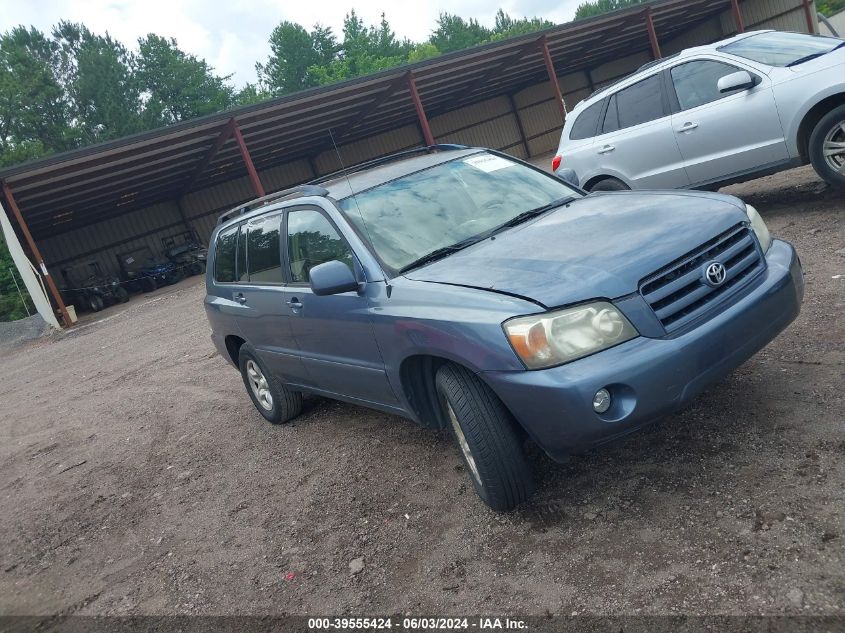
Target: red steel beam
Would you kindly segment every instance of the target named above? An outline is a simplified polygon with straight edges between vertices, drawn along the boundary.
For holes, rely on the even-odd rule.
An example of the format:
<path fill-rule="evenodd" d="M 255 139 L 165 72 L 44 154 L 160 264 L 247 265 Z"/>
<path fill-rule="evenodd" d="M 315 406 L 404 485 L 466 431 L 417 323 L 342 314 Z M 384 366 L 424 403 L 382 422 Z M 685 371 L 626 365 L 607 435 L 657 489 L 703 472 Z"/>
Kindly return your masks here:
<path fill-rule="evenodd" d="M 662 59 L 662 56 L 653 19 L 652 14 L 651 7 L 648 7 L 645 11 L 645 20 L 653 57 L 654 60 Z"/>
<path fill-rule="evenodd" d="M 227 140 L 232 137 L 236 126 L 235 119 L 231 118 L 221 130 L 212 147 L 204 157 L 201 162 L 192 173 L 188 180 L 184 188 L 185 193 L 191 188 L 198 178 L 213 160 Z"/>
<path fill-rule="evenodd" d="M 73 323 L 56 285 L 52 277 L 47 270 L 45 263 L 14 198 L 11 190 L 5 180 L 3 183 L 3 191 L 6 199 L 30 249 L 46 282 L 48 288 L 62 316 L 66 327 L 72 327 Z"/>
<path fill-rule="evenodd" d="M 567 117 L 567 111 L 549 49 L 546 36 L 544 35 L 541 40 L 540 44 L 553 93 L 560 110 L 562 121 L 565 121 Z"/>
<path fill-rule="evenodd" d="M 244 140 L 237 123 L 233 119 L 232 133 L 236 141 L 242 158 L 246 166 L 253 189 L 257 197 L 262 197 L 266 195 L 258 174 L 255 168 Z"/>
<path fill-rule="evenodd" d="M 739 0 L 731 0 L 732 11 L 737 33 L 745 33 L 745 27 L 743 18 L 739 3 Z"/>
<path fill-rule="evenodd" d="M 436 144 L 425 112 L 417 88 L 413 72 L 407 73 L 407 82 L 417 115 L 422 132 L 426 145 L 431 146 Z"/>
<path fill-rule="evenodd" d="M 807 23 L 808 29 L 808 33 L 812 34 L 815 33 L 815 26 L 813 17 L 812 6 L 812 0 L 803 0 L 803 6 Z"/>

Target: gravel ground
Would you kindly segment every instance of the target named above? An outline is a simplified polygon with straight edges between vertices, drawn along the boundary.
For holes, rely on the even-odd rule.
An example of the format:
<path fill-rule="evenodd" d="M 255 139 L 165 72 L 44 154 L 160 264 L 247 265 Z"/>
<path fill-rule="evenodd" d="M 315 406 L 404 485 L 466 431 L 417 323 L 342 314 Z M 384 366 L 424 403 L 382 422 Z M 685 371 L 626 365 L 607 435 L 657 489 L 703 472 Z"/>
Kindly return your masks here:
<path fill-rule="evenodd" d="M 0 614 L 418 614 L 494 613 L 533 614 L 845 614 L 843 503 L 845 472 L 845 208 L 844 198 L 803 168 L 729 189 L 757 206 L 775 234 L 796 243 L 808 276 L 802 316 L 773 343 L 688 408 L 624 442 L 558 465 L 538 456 L 539 491 L 530 505 L 506 516 L 489 512 L 475 497 L 451 440 L 398 418 L 327 400 L 308 399 L 304 414 L 289 426 L 268 426 L 250 404 L 237 373 L 214 353 L 201 303 L 204 290 L 198 278 L 112 308 L 65 334 L 25 344 L 0 362 Z"/>

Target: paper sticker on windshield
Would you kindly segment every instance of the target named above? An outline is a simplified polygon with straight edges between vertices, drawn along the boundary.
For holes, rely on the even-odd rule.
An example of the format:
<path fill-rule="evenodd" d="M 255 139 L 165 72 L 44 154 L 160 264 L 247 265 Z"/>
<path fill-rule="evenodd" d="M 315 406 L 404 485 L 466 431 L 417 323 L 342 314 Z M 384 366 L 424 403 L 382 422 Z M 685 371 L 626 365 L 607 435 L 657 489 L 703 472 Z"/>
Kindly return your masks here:
<path fill-rule="evenodd" d="M 508 167 L 515 166 L 513 162 L 498 156 L 489 154 L 481 154 L 483 155 L 472 156 L 467 158 L 462 162 L 485 172 L 493 172 Z"/>

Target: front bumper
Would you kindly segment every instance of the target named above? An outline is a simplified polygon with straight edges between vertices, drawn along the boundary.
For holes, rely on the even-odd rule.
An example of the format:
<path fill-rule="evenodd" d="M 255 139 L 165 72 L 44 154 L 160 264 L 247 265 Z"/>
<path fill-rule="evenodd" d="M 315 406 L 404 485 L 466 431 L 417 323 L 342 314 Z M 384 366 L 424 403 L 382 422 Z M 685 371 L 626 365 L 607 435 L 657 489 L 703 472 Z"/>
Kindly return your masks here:
<path fill-rule="evenodd" d="M 678 408 L 740 365 L 772 340 L 799 315 L 804 288 L 803 273 L 795 249 L 786 242 L 775 240 L 766 256 L 767 267 L 738 300 L 694 329 L 674 338 L 637 338 L 619 346 L 560 367 L 537 371 L 505 372 L 484 372 L 482 376 L 538 444 L 554 459 L 562 459 L 572 453 L 621 437 Z M 592 407 L 593 396 L 599 388 L 608 388 L 614 403 L 605 414 L 596 414 Z"/>

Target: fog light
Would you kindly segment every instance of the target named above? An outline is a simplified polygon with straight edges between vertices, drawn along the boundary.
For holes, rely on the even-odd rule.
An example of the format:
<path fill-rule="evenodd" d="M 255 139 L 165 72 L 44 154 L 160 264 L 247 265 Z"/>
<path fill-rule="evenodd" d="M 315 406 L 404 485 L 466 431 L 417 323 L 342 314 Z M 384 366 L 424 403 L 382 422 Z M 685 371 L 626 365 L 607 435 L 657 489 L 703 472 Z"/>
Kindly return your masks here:
<path fill-rule="evenodd" d="M 611 405 L 611 396 L 607 389 L 602 388 L 596 392 L 593 401 L 593 405 L 594 411 L 601 414 L 607 412 Z"/>

